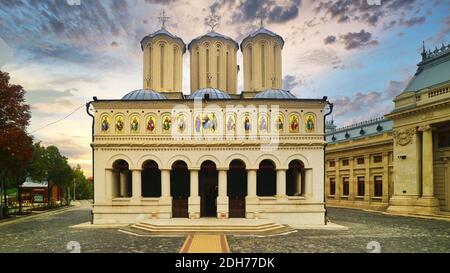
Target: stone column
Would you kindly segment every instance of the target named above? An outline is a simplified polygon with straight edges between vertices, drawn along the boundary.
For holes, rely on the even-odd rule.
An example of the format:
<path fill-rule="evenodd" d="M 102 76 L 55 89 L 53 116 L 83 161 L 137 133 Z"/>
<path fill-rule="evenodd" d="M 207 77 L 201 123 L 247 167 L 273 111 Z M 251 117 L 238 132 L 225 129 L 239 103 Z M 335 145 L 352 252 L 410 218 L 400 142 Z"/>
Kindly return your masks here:
<path fill-rule="evenodd" d="M 141 182 L 141 170 L 139 169 L 134 169 L 136 170 L 132 170 L 132 201 L 135 203 L 140 203 L 142 195 Z"/>
<path fill-rule="evenodd" d="M 109 168 L 107 169 L 105 169 L 105 185 L 103 189 L 104 189 L 104 200 L 108 203 L 110 203 L 113 197 L 113 190 L 112 192 L 114 179 L 113 174 L 113 169 Z M 98 198 L 98 196 L 100 195 L 96 194 L 96 198 Z M 96 199 L 96 203 L 98 202 Z"/>
<path fill-rule="evenodd" d="M 371 186 L 370 179 L 371 181 L 370 174 L 370 155 L 369 157 L 368 155 L 364 157 L 365 172 L 364 183 L 364 201 L 370 203 L 371 190 Z"/>
<path fill-rule="evenodd" d="M 335 160 L 335 195 L 334 199 L 338 202 L 339 202 L 341 193 L 341 184 L 340 169 L 340 160 L 341 159 L 337 158 Z"/>
<path fill-rule="evenodd" d="M 387 203 L 389 200 L 389 154 L 390 153 L 386 152 L 382 154 L 383 158 L 383 168 L 382 195 L 382 202 L 383 202 Z"/>
<path fill-rule="evenodd" d="M 172 217 L 172 200 L 170 186 L 170 169 L 161 169 L 161 196 L 159 200 L 158 214 L 158 218 L 163 218 L 167 219 Z"/>
<path fill-rule="evenodd" d="M 354 160 L 353 156 L 348 158 L 349 162 L 349 194 L 348 199 L 349 201 L 353 201 L 356 194 L 355 193 L 355 186 L 356 182 L 355 184 L 354 174 Z"/>
<path fill-rule="evenodd" d="M 309 199 L 313 198 L 313 170 L 311 169 L 305 169 L 305 197 Z"/>
<path fill-rule="evenodd" d="M 439 203 L 438 199 L 434 197 L 434 187 L 433 158 L 433 140 L 432 127 L 429 125 L 419 127 L 419 131 L 422 131 L 422 197 L 418 200 L 417 205 L 416 211 L 426 213 L 436 213 L 439 209 Z"/>
<path fill-rule="evenodd" d="M 120 171 L 119 178 L 120 176 L 119 189 L 119 195 L 120 197 L 124 197 L 128 196 L 127 187 L 127 171 Z"/>
<path fill-rule="evenodd" d="M 434 193 L 433 184 L 434 180 L 433 165 L 433 146 L 432 131 L 430 125 L 418 128 L 423 132 L 422 141 L 422 197 L 427 198 L 434 197 Z"/>
<path fill-rule="evenodd" d="M 287 199 L 286 192 L 286 170 L 284 169 L 277 169 L 276 182 L 277 183 L 276 188 L 276 195 L 277 199 Z"/>
<path fill-rule="evenodd" d="M 189 218 L 193 219 L 197 219 L 200 218 L 200 207 L 199 186 L 199 169 L 190 169 L 190 195 L 188 199 Z"/>
<path fill-rule="evenodd" d="M 218 187 L 217 208 L 217 217 L 220 219 L 228 218 L 229 206 L 229 200 L 227 194 L 227 172 L 228 168 L 222 168 L 218 169 Z"/>
<path fill-rule="evenodd" d="M 247 169 L 247 182 L 248 186 L 246 200 L 246 218 L 251 218 L 251 219 L 260 217 L 258 215 L 259 212 L 258 205 L 259 200 L 257 196 L 257 169 Z"/>
<path fill-rule="evenodd" d="M 296 196 L 300 196 L 302 193 L 302 186 L 301 188 L 302 180 L 302 171 L 297 172 L 299 173 L 295 173 L 295 194 Z"/>

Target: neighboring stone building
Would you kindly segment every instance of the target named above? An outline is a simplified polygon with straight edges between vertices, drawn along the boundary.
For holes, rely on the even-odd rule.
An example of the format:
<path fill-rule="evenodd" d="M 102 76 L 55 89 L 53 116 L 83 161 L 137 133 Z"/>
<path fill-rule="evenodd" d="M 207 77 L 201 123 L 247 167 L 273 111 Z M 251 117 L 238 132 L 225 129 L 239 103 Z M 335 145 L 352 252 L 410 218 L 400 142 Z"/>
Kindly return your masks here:
<path fill-rule="evenodd" d="M 326 189 L 327 203 L 331 205 L 348 206 L 365 208 L 386 209 L 393 213 L 431 214 L 450 212 L 450 45 L 440 47 L 432 52 L 423 50 L 422 59 L 415 74 L 403 92 L 395 98 L 395 109 L 385 116 L 388 120 L 381 119 L 369 121 L 343 128 L 337 129 L 331 123 L 327 124 L 326 173 Z"/>
<path fill-rule="evenodd" d="M 337 129 L 330 123 L 327 124 L 326 138 L 328 143 L 326 150 L 326 185 L 325 187 L 327 203 L 331 205 L 363 208 L 380 209 L 382 210 L 388 208 L 388 201 L 391 194 L 393 180 L 392 178 L 393 166 L 392 121 L 379 118 Z"/>
<path fill-rule="evenodd" d="M 296 226 L 324 224 L 324 116 L 327 103 L 326 99 L 299 99 L 289 92 L 281 89 L 281 51 L 284 45 L 282 37 L 262 27 L 248 36 L 240 46 L 244 59 L 244 84 L 248 89 L 237 94 L 237 51 L 239 46 L 233 39 L 213 31 L 194 39 L 188 47 L 191 58 L 191 94 L 185 96 L 181 91 L 181 61 L 185 46 L 182 40 L 165 29 L 164 24 L 162 29 L 144 38 L 141 44 L 144 54 L 144 89 L 130 92 L 121 99 L 95 99 L 90 104 L 93 109 L 93 148 L 95 192 L 93 223 L 134 223 L 145 219 L 178 217 L 194 219 L 202 217 L 227 218 L 235 217 L 252 219 L 267 218 L 280 223 Z"/>
<path fill-rule="evenodd" d="M 435 213 L 441 211 L 450 211 L 450 78 L 450 45 L 443 46 L 439 49 L 436 48 L 433 52 L 423 49 L 422 60 L 418 65 L 417 71 L 405 90 L 395 98 L 395 109 L 385 116 L 394 121 L 394 192 L 390 202 L 389 211 L 415 213 Z"/>

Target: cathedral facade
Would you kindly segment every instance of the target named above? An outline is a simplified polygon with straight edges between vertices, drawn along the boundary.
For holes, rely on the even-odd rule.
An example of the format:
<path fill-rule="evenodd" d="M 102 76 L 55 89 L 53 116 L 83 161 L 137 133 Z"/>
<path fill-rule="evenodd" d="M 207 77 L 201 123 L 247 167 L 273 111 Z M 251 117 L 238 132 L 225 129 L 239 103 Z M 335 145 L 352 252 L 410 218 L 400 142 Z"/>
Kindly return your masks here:
<path fill-rule="evenodd" d="M 93 146 L 95 194 L 93 217 L 93 224 L 118 223 L 135 223 L 143 220 L 177 218 L 195 219 L 208 217 L 221 219 L 234 218 L 258 219 L 263 218 L 294 226 L 325 224 L 324 194 L 324 117 L 328 111 L 326 99 L 300 99 L 281 87 L 283 38 L 262 26 L 256 31 L 250 34 L 239 44 L 232 39 L 213 30 L 192 40 L 188 46 L 178 37 L 169 32 L 163 25 L 161 29 L 143 38 L 141 42 L 143 53 L 143 89 L 129 92 L 120 99 L 95 99 L 91 103 L 93 111 Z M 182 60 L 187 51 L 190 55 L 190 94 L 182 93 Z M 244 91 L 237 92 L 239 67 L 237 63 L 237 54 L 243 54 Z"/>

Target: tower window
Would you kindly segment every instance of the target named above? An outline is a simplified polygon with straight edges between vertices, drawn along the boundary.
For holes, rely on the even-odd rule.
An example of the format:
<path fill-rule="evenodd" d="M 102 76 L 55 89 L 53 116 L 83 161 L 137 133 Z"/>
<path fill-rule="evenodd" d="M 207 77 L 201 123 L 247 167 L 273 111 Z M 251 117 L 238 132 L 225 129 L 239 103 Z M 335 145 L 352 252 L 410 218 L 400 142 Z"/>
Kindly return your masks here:
<path fill-rule="evenodd" d="M 221 89 L 220 88 L 220 49 L 217 49 L 217 62 L 216 66 L 217 65 L 216 69 L 217 69 L 216 73 L 217 77 L 217 88 Z"/>
<path fill-rule="evenodd" d="M 262 87 L 265 88 L 265 44 L 262 44 L 261 47 L 261 75 L 262 83 Z"/>
<path fill-rule="evenodd" d="M 163 88 L 164 88 L 164 70 L 165 54 L 165 49 L 164 45 L 162 45 L 160 46 L 161 60 L 161 64 L 160 83 L 160 87 Z"/>

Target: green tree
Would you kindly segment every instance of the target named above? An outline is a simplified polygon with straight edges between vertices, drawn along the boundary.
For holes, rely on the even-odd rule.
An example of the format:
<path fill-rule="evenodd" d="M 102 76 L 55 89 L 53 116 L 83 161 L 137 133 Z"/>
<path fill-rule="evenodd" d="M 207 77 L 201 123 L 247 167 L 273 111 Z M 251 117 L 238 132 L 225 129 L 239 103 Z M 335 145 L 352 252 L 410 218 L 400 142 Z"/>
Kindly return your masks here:
<path fill-rule="evenodd" d="M 93 195 L 93 190 L 92 183 L 89 182 L 85 176 L 84 173 L 79 165 L 76 166 L 78 167 L 73 168 L 74 179 L 73 182 L 73 187 L 75 187 L 75 194 L 74 198 L 79 200 L 86 199 L 92 199 Z"/>
<path fill-rule="evenodd" d="M 31 157 L 31 150 L 32 138 L 26 132 L 26 128 L 29 124 L 30 116 L 31 118 L 29 105 L 25 103 L 25 90 L 19 85 L 10 84 L 10 77 L 7 73 L 0 71 L 0 161 L 0 181 L 1 189 L 4 193 L 5 213 L 7 211 L 6 188 L 12 184 L 20 183 L 23 177 L 23 173 Z M 0 217 L 3 215 L 4 209 L 0 208 Z"/>
<path fill-rule="evenodd" d="M 46 179 L 48 183 L 48 206 L 51 207 L 52 205 L 51 194 L 54 186 L 58 186 L 64 189 L 69 185 L 73 178 L 73 174 L 72 169 L 67 162 L 67 158 L 61 155 L 57 147 L 53 146 L 47 146 L 44 156 L 46 163 Z"/>

